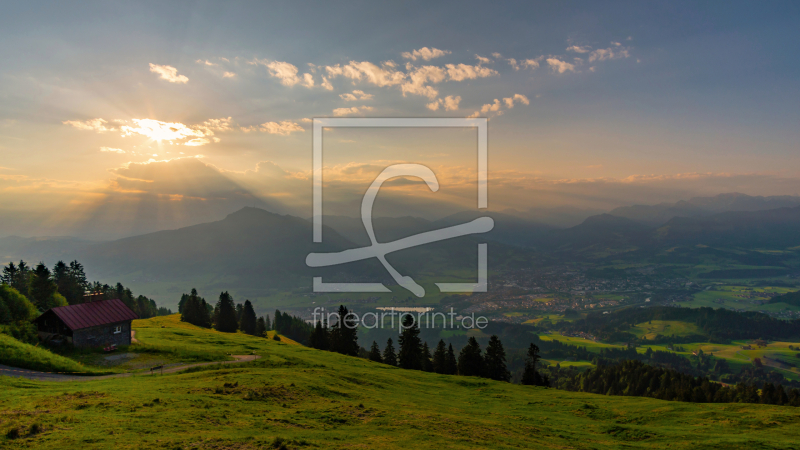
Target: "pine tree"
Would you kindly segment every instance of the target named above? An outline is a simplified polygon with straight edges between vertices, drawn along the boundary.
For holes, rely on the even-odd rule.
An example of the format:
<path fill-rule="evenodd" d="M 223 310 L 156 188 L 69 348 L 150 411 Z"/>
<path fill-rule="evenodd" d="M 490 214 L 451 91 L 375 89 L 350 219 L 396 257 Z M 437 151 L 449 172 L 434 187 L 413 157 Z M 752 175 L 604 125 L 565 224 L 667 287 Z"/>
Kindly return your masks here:
<path fill-rule="evenodd" d="M 39 263 L 31 274 L 30 283 L 30 299 L 37 308 L 43 311 L 54 307 L 67 305 L 66 299 L 57 292 L 57 287 L 55 283 L 51 278 L 51 272 L 43 263 Z"/>
<path fill-rule="evenodd" d="M 10 262 L 8 266 L 4 267 L 2 277 L 0 277 L 0 282 L 1 282 L 13 287 L 16 281 L 18 274 L 18 270 L 14 263 Z"/>
<path fill-rule="evenodd" d="M 484 360 L 482 356 L 480 347 L 477 341 L 474 337 L 470 337 L 466 346 L 463 347 L 458 358 L 458 374 L 464 376 L 484 376 L 485 372 Z"/>
<path fill-rule="evenodd" d="M 423 345 L 421 355 L 421 369 L 426 372 L 433 372 L 433 366 L 431 358 L 431 354 L 427 342 L 423 342 Z"/>
<path fill-rule="evenodd" d="M 387 341 L 386 347 L 384 348 L 383 357 L 382 357 L 384 364 L 393 366 L 397 366 L 397 359 L 394 348 L 392 339 L 390 337 Z"/>
<path fill-rule="evenodd" d="M 253 308 L 252 303 L 248 300 L 246 300 L 242 309 L 241 317 L 240 322 L 240 329 L 245 333 L 251 335 L 256 335 L 256 327 L 257 317 Z"/>
<path fill-rule="evenodd" d="M 382 364 L 383 360 L 378 344 L 374 341 L 373 341 L 369 354 L 368 359 Z"/>
<path fill-rule="evenodd" d="M 398 354 L 399 366 L 405 369 L 418 370 L 422 370 L 422 348 L 419 336 L 420 331 L 416 322 L 413 316 L 409 314 L 403 318 L 403 329 L 400 335 L 399 340 L 400 349 Z"/>
<path fill-rule="evenodd" d="M 506 365 L 506 358 L 504 349 L 502 343 L 496 335 L 492 335 L 485 353 L 486 376 L 491 379 L 499 381 L 510 381 L 511 377 Z"/>
<path fill-rule="evenodd" d="M 33 301 L 30 294 L 30 287 L 29 283 L 31 275 L 31 271 L 28 265 L 21 259 L 17 267 L 16 273 L 11 284 L 11 286 L 24 296 L 30 300 Z"/>
<path fill-rule="evenodd" d="M 244 309 L 242 304 L 236 304 L 236 313 L 237 323 L 241 323 L 243 312 Z"/>
<path fill-rule="evenodd" d="M 309 339 L 310 345 L 313 348 L 321 350 L 329 350 L 329 335 L 327 327 L 323 323 L 322 321 L 318 321 L 315 326 L 314 330 L 311 334 Z"/>
<path fill-rule="evenodd" d="M 272 329 L 272 325 L 271 323 L 269 314 L 268 313 L 265 317 L 265 330 L 267 331 L 271 331 Z"/>
<path fill-rule="evenodd" d="M 232 333 L 237 331 L 238 327 L 237 315 L 233 300 L 228 292 L 221 292 L 216 308 L 217 313 L 216 328 L 219 331 Z"/>
<path fill-rule="evenodd" d="M 283 330 L 281 324 L 282 313 L 278 310 L 276 309 L 274 316 L 274 319 L 272 325 L 272 329 L 276 331 L 277 332 L 282 332 Z"/>
<path fill-rule="evenodd" d="M 347 308 L 343 305 L 340 305 L 338 313 L 338 320 L 333 326 L 329 334 L 329 346 L 330 350 L 343 354 L 353 356 L 357 356 L 360 348 L 357 342 L 357 324 Z"/>
<path fill-rule="evenodd" d="M 537 370 L 537 366 L 538 362 L 541 358 L 539 354 L 539 348 L 535 344 L 531 343 L 527 354 L 527 358 L 521 381 L 521 384 L 525 385 L 544 386 L 548 386 L 549 382 L 548 378 L 539 374 Z"/>
<path fill-rule="evenodd" d="M 432 363 L 432 368 L 435 373 L 442 374 L 447 374 L 447 349 L 445 344 L 443 340 L 440 340 L 433 354 Z"/>
<path fill-rule="evenodd" d="M 452 344 L 449 344 L 447 352 L 445 368 L 445 372 L 444 373 L 449 375 L 453 375 L 457 374 L 458 368 L 457 361 Z"/>
<path fill-rule="evenodd" d="M 259 317 L 257 320 L 256 324 L 255 335 L 260 337 L 264 337 L 266 332 L 266 323 L 264 317 Z"/>

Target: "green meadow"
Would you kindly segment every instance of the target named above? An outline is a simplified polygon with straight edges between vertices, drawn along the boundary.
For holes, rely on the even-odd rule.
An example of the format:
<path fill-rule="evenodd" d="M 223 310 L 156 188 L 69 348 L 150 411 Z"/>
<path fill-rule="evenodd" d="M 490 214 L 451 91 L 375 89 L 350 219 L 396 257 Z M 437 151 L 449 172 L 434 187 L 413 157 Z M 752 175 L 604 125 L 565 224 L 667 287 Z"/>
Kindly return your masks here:
<path fill-rule="evenodd" d="M 482 379 L 410 371 L 283 342 L 237 334 L 226 334 L 192 328 L 169 317 L 135 322 L 140 344 L 131 345 L 131 352 L 141 345 L 188 357 L 204 345 L 209 355 L 256 353 L 262 359 L 234 366 L 208 366 L 162 376 L 138 375 L 126 378 L 72 382 L 41 382 L 3 377 L 0 403 L 0 448 L 81 449 L 234 449 L 283 448 L 337 449 L 362 448 L 468 449 L 567 448 L 795 448 L 800 436 L 800 419 L 795 408 L 747 404 L 699 404 L 661 401 L 647 398 L 604 396 L 522 386 Z"/>

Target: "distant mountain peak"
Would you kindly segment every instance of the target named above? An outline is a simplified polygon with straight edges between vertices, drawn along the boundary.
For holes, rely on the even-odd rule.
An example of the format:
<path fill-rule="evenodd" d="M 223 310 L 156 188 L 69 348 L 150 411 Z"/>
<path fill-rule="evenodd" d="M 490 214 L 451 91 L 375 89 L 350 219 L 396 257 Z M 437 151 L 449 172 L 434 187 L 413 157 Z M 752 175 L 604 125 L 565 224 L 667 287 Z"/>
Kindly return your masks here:
<path fill-rule="evenodd" d="M 682 200 L 672 203 L 662 203 L 655 205 L 636 205 L 617 208 L 608 213 L 615 216 L 624 217 L 638 222 L 656 226 L 664 224 L 676 217 L 704 217 L 719 213 L 730 212 L 759 211 L 788 207 L 800 206 L 800 196 L 783 195 L 779 196 L 753 196 L 736 192 L 731 192 L 708 197 L 694 197 L 689 200 Z"/>

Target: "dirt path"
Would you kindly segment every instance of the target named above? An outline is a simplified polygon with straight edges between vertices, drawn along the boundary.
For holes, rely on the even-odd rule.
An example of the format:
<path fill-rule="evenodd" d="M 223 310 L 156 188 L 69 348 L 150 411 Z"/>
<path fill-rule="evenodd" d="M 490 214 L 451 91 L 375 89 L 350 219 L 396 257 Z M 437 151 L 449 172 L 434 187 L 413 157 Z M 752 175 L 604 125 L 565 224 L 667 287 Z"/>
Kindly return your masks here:
<path fill-rule="evenodd" d="M 42 372 L 0 365 L 0 375 L 16 377 L 20 377 L 32 380 L 43 381 L 84 381 L 101 380 L 113 378 L 120 378 L 134 376 L 151 376 L 150 372 L 131 373 L 127 373 L 97 376 L 80 376 L 56 373 Z M 205 366 L 219 364 L 233 364 L 253 361 L 261 357 L 257 355 L 230 355 L 236 360 L 230 361 L 219 361 L 189 364 L 166 367 L 162 370 L 164 374 L 179 372 L 188 368 Z M 160 370 L 153 373 L 161 374 Z"/>

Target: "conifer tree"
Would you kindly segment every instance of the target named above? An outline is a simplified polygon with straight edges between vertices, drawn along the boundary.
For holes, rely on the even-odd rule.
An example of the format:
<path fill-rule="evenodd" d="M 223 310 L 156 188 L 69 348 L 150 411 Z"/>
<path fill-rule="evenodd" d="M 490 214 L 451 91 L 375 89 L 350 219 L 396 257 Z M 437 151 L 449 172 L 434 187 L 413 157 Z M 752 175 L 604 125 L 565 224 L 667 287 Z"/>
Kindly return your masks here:
<path fill-rule="evenodd" d="M 227 291 L 221 293 L 216 308 L 217 313 L 216 328 L 219 331 L 232 333 L 237 331 L 238 327 L 237 315 L 233 300 L 229 293 Z"/>
<path fill-rule="evenodd" d="M 453 375 L 457 374 L 458 368 L 457 361 L 452 344 L 449 344 L 447 352 L 445 368 L 445 372 L 444 373 L 449 375 Z"/>
<path fill-rule="evenodd" d="M 432 361 L 432 368 L 435 373 L 442 374 L 447 374 L 447 349 L 444 342 L 441 338 L 433 354 Z"/>
<path fill-rule="evenodd" d="M 246 300 L 242 309 L 241 317 L 240 322 L 240 329 L 245 333 L 251 335 L 256 335 L 256 327 L 257 317 L 253 308 L 252 303 L 248 300 Z"/>
<path fill-rule="evenodd" d="M 485 372 L 484 360 L 481 354 L 481 350 L 477 341 L 474 337 L 470 337 L 466 346 L 463 347 L 458 358 L 458 371 L 459 375 L 468 376 L 484 376 Z"/>
<path fill-rule="evenodd" d="M 30 295 L 29 282 L 31 274 L 29 266 L 21 259 L 19 263 L 7 283 L 21 294 L 30 300 L 33 301 Z M 8 270 L 13 269 L 13 264 L 9 264 Z M 4 270 L 4 279 L 6 276 L 6 270 Z"/>
<path fill-rule="evenodd" d="M 423 342 L 421 354 L 421 370 L 428 372 L 433 372 L 433 366 L 431 358 L 431 354 L 427 342 Z"/>
<path fill-rule="evenodd" d="M 386 347 L 384 348 L 383 357 L 382 357 L 384 364 L 393 366 L 397 366 L 397 359 L 394 348 L 392 339 L 390 337 L 387 341 Z"/>
<path fill-rule="evenodd" d="M 399 338 L 399 343 L 400 347 L 398 357 L 400 367 L 405 369 L 418 370 L 422 370 L 422 348 L 421 341 L 419 337 L 420 330 L 413 316 L 409 314 L 404 316 L 403 321 L 403 329 Z"/>
<path fill-rule="evenodd" d="M 357 341 L 357 324 L 354 317 L 344 305 L 340 305 L 338 312 L 338 321 L 333 325 L 329 335 L 329 346 L 330 350 L 343 354 L 353 356 L 358 356 L 360 348 Z"/>
<path fill-rule="evenodd" d="M 272 327 L 269 314 L 268 313 L 265 317 L 265 331 L 271 331 Z"/>
<path fill-rule="evenodd" d="M 374 341 L 373 341 L 369 354 L 368 359 L 382 364 L 383 360 L 378 344 Z"/>
<path fill-rule="evenodd" d="M 236 308 L 235 306 L 236 311 L 237 323 L 241 323 L 243 312 L 244 309 L 242 304 L 236 304 Z"/>
<path fill-rule="evenodd" d="M 322 321 L 317 321 L 315 327 L 310 336 L 309 341 L 311 347 L 316 349 L 323 350 L 329 350 L 329 335 L 327 327 L 323 323 Z"/>
<path fill-rule="evenodd" d="M 31 274 L 30 279 L 30 300 L 38 309 L 43 311 L 58 306 L 64 306 L 68 304 L 65 298 L 58 293 L 56 283 L 52 280 L 50 270 L 44 264 L 40 262 Z"/>
<path fill-rule="evenodd" d="M 277 332 L 282 332 L 281 322 L 282 314 L 277 308 L 274 315 L 274 319 L 272 325 L 272 329 L 276 331 Z"/>
<path fill-rule="evenodd" d="M 13 287 L 17 278 L 18 270 L 14 263 L 10 262 L 8 266 L 4 267 L 3 270 L 2 276 L 0 276 L 0 282 L 1 282 Z"/>
<path fill-rule="evenodd" d="M 545 376 L 541 376 L 537 370 L 537 366 L 538 362 L 541 358 L 539 354 L 539 348 L 535 344 L 531 343 L 527 353 L 527 357 L 521 381 L 521 384 L 526 385 L 545 386 L 549 386 L 549 379 Z"/>
<path fill-rule="evenodd" d="M 264 317 L 259 317 L 256 322 L 256 326 L 254 336 L 265 337 L 266 329 L 265 321 Z"/>
<path fill-rule="evenodd" d="M 499 381 L 504 381 L 508 382 L 511 378 L 511 375 L 506 366 L 506 358 L 504 349 L 502 343 L 496 335 L 492 335 L 486 350 L 485 355 L 486 376 L 491 379 Z"/>

